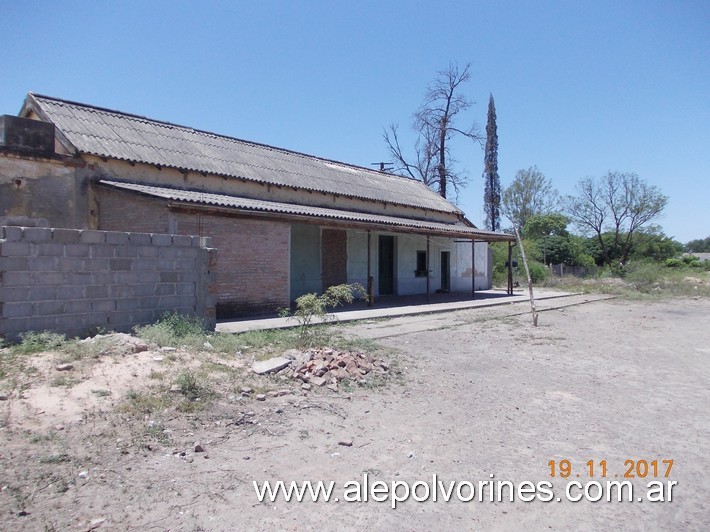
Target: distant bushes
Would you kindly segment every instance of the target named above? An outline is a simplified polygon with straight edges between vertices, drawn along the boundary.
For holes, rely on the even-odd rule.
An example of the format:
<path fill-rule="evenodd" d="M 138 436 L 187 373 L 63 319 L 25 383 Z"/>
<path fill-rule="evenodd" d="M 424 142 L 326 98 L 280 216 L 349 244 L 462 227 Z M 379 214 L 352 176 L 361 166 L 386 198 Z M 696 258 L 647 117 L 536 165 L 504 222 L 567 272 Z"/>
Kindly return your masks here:
<path fill-rule="evenodd" d="M 541 283 L 547 279 L 551 273 L 548 267 L 541 263 L 536 261 L 529 261 L 528 266 L 531 280 L 535 284 Z"/>

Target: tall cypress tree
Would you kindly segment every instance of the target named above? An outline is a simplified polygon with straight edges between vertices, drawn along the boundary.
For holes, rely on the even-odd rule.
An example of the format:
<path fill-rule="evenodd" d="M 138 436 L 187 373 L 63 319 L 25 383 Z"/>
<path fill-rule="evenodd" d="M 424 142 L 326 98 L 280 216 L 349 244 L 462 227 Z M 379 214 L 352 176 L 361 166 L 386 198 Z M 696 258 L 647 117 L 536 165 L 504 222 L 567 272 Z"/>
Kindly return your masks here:
<path fill-rule="evenodd" d="M 500 229 L 500 204 L 501 198 L 500 181 L 498 173 L 498 142 L 495 105 L 493 97 L 491 93 L 488 108 L 488 116 L 486 130 L 487 135 L 485 149 L 483 178 L 485 183 L 484 196 L 484 208 L 486 215 L 486 227 L 491 230 L 495 231 Z"/>

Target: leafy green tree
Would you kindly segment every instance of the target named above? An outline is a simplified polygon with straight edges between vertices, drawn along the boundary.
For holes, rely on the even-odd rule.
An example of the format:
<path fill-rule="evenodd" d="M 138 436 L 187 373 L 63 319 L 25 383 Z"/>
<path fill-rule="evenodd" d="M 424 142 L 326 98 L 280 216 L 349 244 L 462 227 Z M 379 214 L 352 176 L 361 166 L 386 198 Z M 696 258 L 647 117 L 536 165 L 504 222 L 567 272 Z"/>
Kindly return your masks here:
<path fill-rule="evenodd" d="M 683 252 L 683 244 L 665 235 L 658 226 L 652 226 L 639 230 L 634 237 L 633 244 L 628 256 L 628 262 L 649 261 L 663 262 L 676 257 Z M 607 263 L 597 236 L 588 238 L 586 245 L 589 252 L 595 259 L 596 264 L 602 265 Z M 610 231 L 602 234 L 602 239 L 607 249 L 612 262 L 620 261 L 621 257 L 614 248 L 615 234 Z"/>
<path fill-rule="evenodd" d="M 577 235 L 570 234 L 569 241 L 569 246 L 571 257 L 570 261 L 568 264 L 572 266 L 581 266 L 588 269 L 593 268 L 596 264 L 595 260 L 589 252 L 586 243 L 586 239 Z"/>
<path fill-rule="evenodd" d="M 548 214 L 554 211 L 558 204 L 558 193 L 552 186 L 551 181 L 534 165 L 526 170 L 519 170 L 510 186 L 503 191 L 502 198 L 502 212 L 513 224 L 522 229 L 531 215 Z"/>
<path fill-rule="evenodd" d="M 537 214 L 530 216 L 523 227 L 523 235 L 528 238 L 540 238 L 546 236 L 568 236 L 569 234 L 567 227 L 569 223 L 569 218 L 559 213 L 551 213 L 547 214 Z"/>
<path fill-rule="evenodd" d="M 649 259 L 660 262 L 676 257 L 682 253 L 684 249 L 683 244 L 665 235 L 659 226 L 655 225 L 648 226 L 650 227 L 640 229 L 635 236 L 633 246 L 629 256 L 630 260 Z"/>
<path fill-rule="evenodd" d="M 523 232 L 525 238 L 535 241 L 537 247 L 541 257 L 541 261 L 545 264 L 566 264 L 572 266 L 580 266 L 589 267 L 595 265 L 592 257 L 588 255 L 583 245 L 584 240 L 571 234 L 568 230 L 569 218 L 560 213 L 549 213 L 551 214 L 535 215 L 531 216 L 526 223 Z"/>
<path fill-rule="evenodd" d="M 698 239 L 689 241 L 685 246 L 685 251 L 693 253 L 699 253 L 710 252 L 710 235 L 706 239 Z"/>
<path fill-rule="evenodd" d="M 496 114 L 494 100 L 491 93 L 489 101 L 487 125 L 486 128 L 486 140 L 484 160 L 484 208 L 486 215 L 486 226 L 489 230 L 496 231 L 500 229 L 500 211 L 501 193 L 500 178 L 498 172 L 498 142 L 496 118 Z"/>

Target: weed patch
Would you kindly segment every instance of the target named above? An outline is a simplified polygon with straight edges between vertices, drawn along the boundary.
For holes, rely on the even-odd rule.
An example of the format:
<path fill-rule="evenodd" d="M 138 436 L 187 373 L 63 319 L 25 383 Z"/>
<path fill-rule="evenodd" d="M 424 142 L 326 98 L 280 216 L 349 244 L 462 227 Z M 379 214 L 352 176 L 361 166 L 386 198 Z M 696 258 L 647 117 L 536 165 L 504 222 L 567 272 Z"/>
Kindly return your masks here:
<path fill-rule="evenodd" d="M 48 332 L 37 332 L 30 331 L 20 334 L 21 342 L 11 347 L 11 353 L 24 355 L 37 353 L 47 351 L 57 350 L 65 345 L 66 339 L 64 335 Z"/>
<path fill-rule="evenodd" d="M 207 334 L 203 320 L 199 318 L 177 313 L 167 313 L 156 323 L 135 328 L 135 332 L 137 336 L 146 341 L 156 344 L 161 347 L 171 347 L 186 346 L 192 348 L 202 348 Z"/>
<path fill-rule="evenodd" d="M 143 414 L 148 414 L 168 408 L 172 403 L 171 398 L 168 392 L 157 391 L 153 390 L 148 390 L 141 392 L 134 390 L 129 390 L 124 403 L 120 408 L 121 411 L 134 415 Z"/>

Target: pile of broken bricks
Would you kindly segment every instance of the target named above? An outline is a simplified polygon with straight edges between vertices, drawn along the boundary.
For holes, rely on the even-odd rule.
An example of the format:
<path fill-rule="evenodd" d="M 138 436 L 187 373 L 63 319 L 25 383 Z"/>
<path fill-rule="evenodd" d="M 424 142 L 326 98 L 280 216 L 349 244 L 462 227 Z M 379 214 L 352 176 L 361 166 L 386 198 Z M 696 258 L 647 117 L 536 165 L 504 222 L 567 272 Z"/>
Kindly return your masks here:
<path fill-rule="evenodd" d="M 308 391 L 314 387 L 325 387 L 337 393 L 339 382 L 346 379 L 361 384 L 365 383 L 368 375 L 372 373 L 384 374 L 390 369 L 387 363 L 362 352 L 340 351 L 328 348 L 303 351 L 293 349 L 287 351 L 281 356 L 262 361 L 253 362 L 252 370 L 259 375 L 274 373 L 290 378 L 300 380 L 302 390 Z"/>

